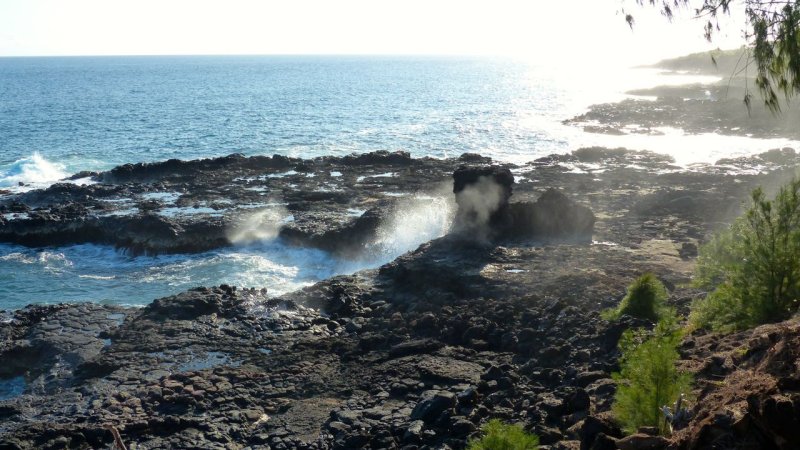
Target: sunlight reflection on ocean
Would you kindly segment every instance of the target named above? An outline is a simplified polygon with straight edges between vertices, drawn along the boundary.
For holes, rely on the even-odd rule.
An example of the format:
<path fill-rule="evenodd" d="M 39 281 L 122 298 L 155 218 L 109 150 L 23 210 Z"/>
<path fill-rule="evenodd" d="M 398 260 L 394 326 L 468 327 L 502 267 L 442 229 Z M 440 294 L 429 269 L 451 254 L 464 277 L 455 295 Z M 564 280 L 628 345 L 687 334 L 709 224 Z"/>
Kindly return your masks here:
<path fill-rule="evenodd" d="M 240 152 L 248 155 L 276 153 L 305 158 L 380 150 L 405 150 L 416 156 L 447 157 L 475 151 L 502 161 L 525 162 L 552 153 L 564 153 L 582 146 L 604 145 L 663 151 L 687 162 L 690 156 L 707 160 L 725 150 L 727 155 L 755 153 L 789 143 L 747 138 L 733 139 L 690 136 L 676 130 L 664 136 L 608 136 L 586 133 L 578 126 L 563 126 L 561 122 L 585 111 L 592 104 L 622 100 L 627 90 L 657 86 L 716 81 L 717 77 L 667 73 L 654 69 L 615 69 L 600 67 L 566 70 L 537 63 L 491 58 L 425 57 L 325 57 L 189 56 L 163 57 L 0 58 L 0 88 L 4 107 L 0 112 L 0 188 L 24 182 L 42 182 L 83 170 L 105 170 L 122 163 L 217 156 Z M 676 149 L 692 149 L 681 156 Z"/>

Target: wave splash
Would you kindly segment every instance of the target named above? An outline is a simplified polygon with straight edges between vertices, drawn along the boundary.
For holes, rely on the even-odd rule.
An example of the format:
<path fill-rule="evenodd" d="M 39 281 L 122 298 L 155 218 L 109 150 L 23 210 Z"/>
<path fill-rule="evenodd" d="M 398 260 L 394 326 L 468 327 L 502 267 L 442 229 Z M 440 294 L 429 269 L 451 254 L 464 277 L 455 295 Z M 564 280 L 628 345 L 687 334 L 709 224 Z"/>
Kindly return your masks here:
<path fill-rule="evenodd" d="M 281 205 L 260 209 L 240 217 L 238 223 L 227 231 L 227 237 L 230 242 L 238 245 L 269 241 L 274 239 L 278 236 L 281 225 L 294 219 L 287 209 Z"/>
<path fill-rule="evenodd" d="M 388 263 L 404 253 L 414 250 L 423 243 L 443 236 L 447 234 L 452 224 L 455 213 L 455 203 L 452 197 L 452 185 L 446 185 L 437 192 L 431 195 L 416 195 L 400 202 L 394 213 L 383 222 L 379 228 L 375 241 L 368 246 L 368 260 L 375 265 Z"/>
<path fill-rule="evenodd" d="M 11 188 L 19 188 L 21 183 L 25 185 L 34 185 L 38 187 L 58 181 L 68 176 L 63 165 L 49 161 L 42 156 L 38 152 L 34 152 L 31 156 L 19 159 L 6 167 L 0 168 L 0 187 Z"/>

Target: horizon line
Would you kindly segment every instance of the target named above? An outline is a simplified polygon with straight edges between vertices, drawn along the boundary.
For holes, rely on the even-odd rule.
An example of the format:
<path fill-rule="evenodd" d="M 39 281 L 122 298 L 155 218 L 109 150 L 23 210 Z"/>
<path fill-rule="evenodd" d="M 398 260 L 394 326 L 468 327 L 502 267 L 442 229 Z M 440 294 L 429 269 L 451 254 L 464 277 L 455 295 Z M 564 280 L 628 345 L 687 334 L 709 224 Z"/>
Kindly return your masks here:
<path fill-rule="evenodd" d="M 348 53 L 345 52 L 341 53 L 162 53 L 149 54 L 147 53 L 115 54 L 56 54 L 0 55 L 0 58 L 38 58 L 43 57 L 54 58 L 61 57 L 65 58 L 82 57 L 170 57 L 197 56 L 208 57 L 231 56 L 287 56 L 291 57 L 298 56 L 329 56 L 333 57 L 350 56 L 362 56 L 366 57 L 383 56 L 415 56 L 420 57 L 424 56 L 437 57 L 487 57 L 510 58 L 521 58 L 521 55 L 483 53 L 414 53 L 410 52 L 394 53 Z"/>

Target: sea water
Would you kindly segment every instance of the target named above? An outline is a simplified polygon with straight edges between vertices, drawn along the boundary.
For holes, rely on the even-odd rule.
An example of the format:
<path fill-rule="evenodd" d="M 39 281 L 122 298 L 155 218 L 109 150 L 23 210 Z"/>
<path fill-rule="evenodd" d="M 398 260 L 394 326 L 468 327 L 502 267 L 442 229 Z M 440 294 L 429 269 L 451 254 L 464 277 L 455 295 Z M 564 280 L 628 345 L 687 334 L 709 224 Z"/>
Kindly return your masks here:
<path fill-rule="evenodd" d="M 454 202 L 451 196 L 412 195 L 401 199 L 399 206 L 378 228 L 375 238 L 366 245 L 362 253 L 348 259 L 338 258 L 318 249 L 291 247 L 271 237 L 205 253 L 150 256 L 131 256 L 107 246 L 86 244 L 34 249 L 16 245 L 0 244 L 0 309 L 18 309 L 28 304 L 88 301 L 136 306 L 147 304 L 154 299 L 183 291 L 193 287 L 226 284 L 242 287 L 267 288 L 267 296 L 275 296 L 298 289 L 332 276 L 380 266 L 423 243 L 446 234 L 454 214 Z"/>
<path fill-rule="evenodd" d="M 786 141 L 684 134 L 681 130 L 665 130 L 664 136 L 611 136 L 590 134 L 561 122 L 582 112 L 591 104 L 624 99 L 624 90 L 658 85 L 715 81 L 713 77 L 666 74 L 653 70 L 548 67 L 546 63 L 487 58 L 435 57 L 248 56 L 0 58 L 0 192 L 41 188 L 80 170 L 106 170 L 123 163 L 218 156 L 239 152 L 250 156 L 279 154 L 305 158 L 381 150 L 405 150 L 415 156 L 450 157 L 466 152 L 480 153 L 501 161 L 520 162 L 589 145 L 618 146 L 667 152 L 683 163 L 761 151 L 794 143 Z M 0 309 L 15 309 L 29 303 L 84 301 L 139 304 L 195 286 L 225 283 L 240 286 L 267 287 L 272 294 L 284 293 L 336 274 L 377 266 L 447 231 L 450 218 L 449 198 L 422 201 L 387 222 L 406 220 L 403 226 L 387 227 L 368 256 L 345 262 L 318 250 L 291 248 L 274 239 L 202 254 L 134 258 L 107 247 L 87 245 L 39 249 L 0 244 Z"/>

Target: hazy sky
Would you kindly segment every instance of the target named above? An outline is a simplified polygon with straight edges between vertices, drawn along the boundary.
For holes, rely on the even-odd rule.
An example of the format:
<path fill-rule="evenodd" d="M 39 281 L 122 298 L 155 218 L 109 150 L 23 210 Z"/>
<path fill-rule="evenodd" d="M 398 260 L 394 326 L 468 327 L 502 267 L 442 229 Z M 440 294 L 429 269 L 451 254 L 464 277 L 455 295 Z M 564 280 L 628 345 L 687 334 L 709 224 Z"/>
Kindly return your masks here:
<path fill-rule="evenodd" d="M 618 13 L 622 0 L 574 0 L 570 1 L 512 0 L 223 0 L 0 0 L 0 55 L 229 54 L 499 54 L 566 62 L 578 55 L 594 61 L 637 63 L 710 48 L 738 46 L 739 26 L 728 26 L 730 35 L 710 46 L 703 41 L 701 23 L 684 18 L 670 24 L 654 10 L 635 7 L 633 0 L 626 1 L 637 14 L 637 25 L 632 32 Z"/>

